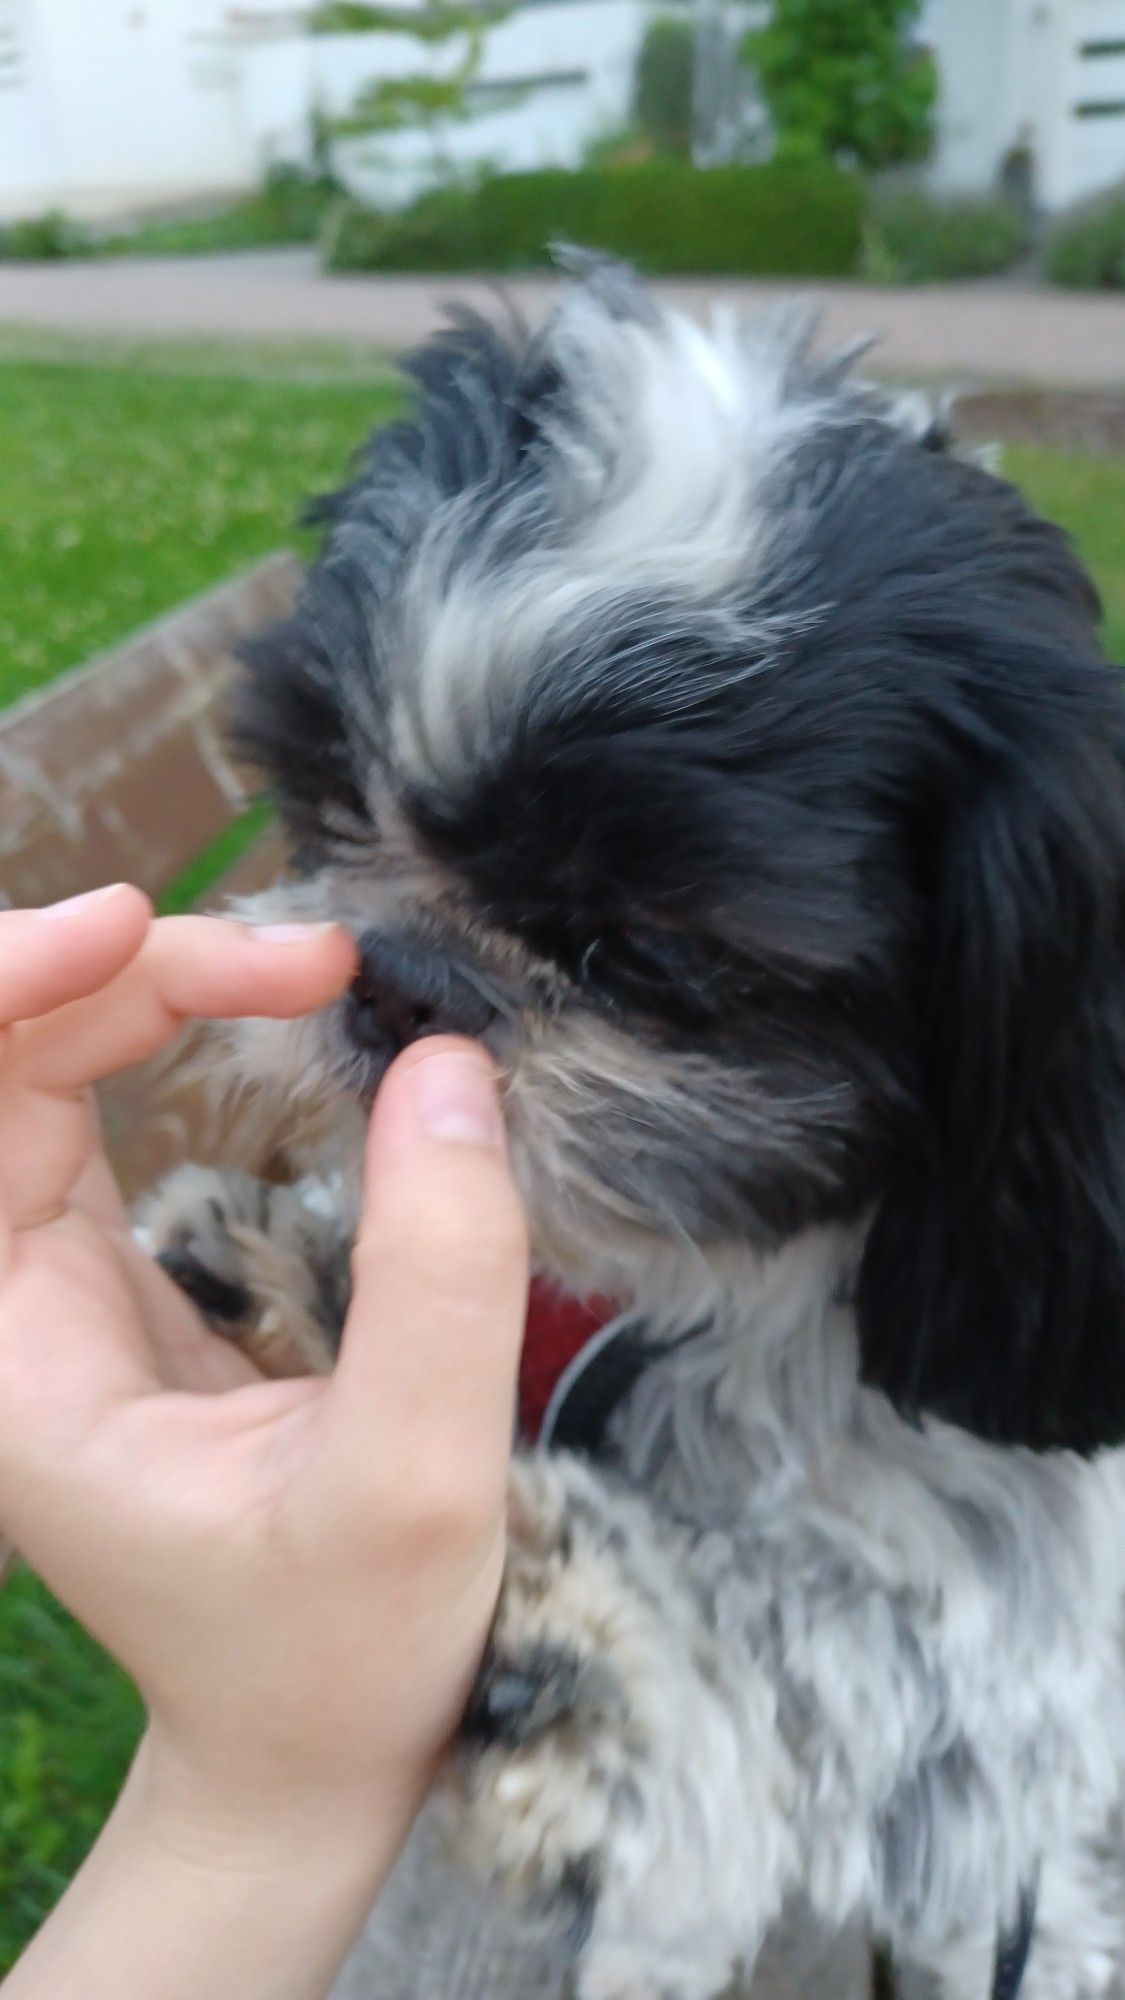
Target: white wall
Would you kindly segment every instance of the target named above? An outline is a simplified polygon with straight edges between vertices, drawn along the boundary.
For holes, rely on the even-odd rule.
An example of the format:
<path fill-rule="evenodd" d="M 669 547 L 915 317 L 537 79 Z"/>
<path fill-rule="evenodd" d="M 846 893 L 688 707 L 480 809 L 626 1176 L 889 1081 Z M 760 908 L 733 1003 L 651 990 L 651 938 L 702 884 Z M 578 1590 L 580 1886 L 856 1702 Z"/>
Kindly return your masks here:
<path fill-rule="evenodd" d="M 419 131 L 374 135 L 338 147 L 340 170 L 357 191 L 380 201 L 405 200 L 436 173 L 495 162 L 513 170 L 547 164 L 577 165 L 589 140 L 624 121 L 629 108 L 636 55 L 650 11 L 644 0 L 545 0 L 520 10 L 489 33 L 478 77 L 474 117 L 446 123 L 438 141 Z M 347 111 L 360 87 L 374 75 L 443 74 L 453 68 L 462 44 L 424 45 L 407 36 L 283 37 L 245 50 L 244 107 L 251 142 L 260 159 L 305 157 L 308 140 L 307 106 L 314 101 L 333 114 Z"/>
<path fill-rule="evenodd" d="M 939 68 L 938 140 L 930 172 L 931 182 L 944 192 L 981 191 L 994 186 L 1006 156 L 1014 147 L 1030 149 L 1035 197 L 1046 209 L 1057 209 L 1125 177 L 1125 0 L 933 0 L 925 19 Z"/>
<path fill-rule="evenodd" d="M 1125 0 L 1075 0 L 1073 28 L 1066 79 L 1067 122 L 1052 165 L 1050 195 L 1055 205 L 1080 198 L 1112 182 L 1125 179 Z"/>
<path fill-rule="evenodd" d="M 34 212 L 54 203 L 79 216 L 109 215 L 139 205 L 159 206 L 248 185 L 253 175 L 253 156 L 242 117 L 240 63 L 225 34 L 223 0 L 2 0 L 27 55 L 21 87 L 0 95 L 0 207 L 10 212 Z"/>
<path fill-rule="evenodd" d="M 45 44 L 35 0 L 0 0 L 0 214 L 36 214 L 49 208 L 58 200 L 60 175 L 58 136 L 53 111 Z"/>

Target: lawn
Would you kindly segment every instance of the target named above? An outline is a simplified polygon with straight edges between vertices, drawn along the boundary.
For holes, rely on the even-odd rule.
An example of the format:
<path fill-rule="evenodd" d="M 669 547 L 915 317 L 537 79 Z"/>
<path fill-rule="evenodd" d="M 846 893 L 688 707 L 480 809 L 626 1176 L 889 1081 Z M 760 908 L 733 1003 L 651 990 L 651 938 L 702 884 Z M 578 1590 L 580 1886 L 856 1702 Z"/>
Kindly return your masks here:
<path fill-rule="evenodd" d="M 1020 485 L 1041 513 L 1068 529 L 1101 591 L 1105 614 L 1103 634 L 1107 653 L 1125 666 L 1125 458 L 1101 456 L 1053 447 L 1012 443 L 1004 449 L 1003 468 L 1007 476 Z"/>
<path fill-rule="evenodd" d="M 336 479 L 352 447 L 393 402 L 395 392 L 385 369 L 367 359 L 275 350 L 233 354 L 212 347 L 91 353 L 54 343 L 48 358 L 28 353 L 29 342 L 2 336 L 0 357 L 0 699 L 9 701 L 288 538 L 298 499 Z M 0 1596 L 0 1974 L 57 1894 L 88 1844 L 116 1791 L 140 1722 L 133 1691 L 28 1576 L 19 1574 Z M 1021 445 L 1007 452 L 1004 465 L 1041 507 L 1073 532 L 1104 590 L 1109 648 L 1125 661 L 1125 575 L 1118 528 L 1125 509 L 1125 462 Z"/>
<path fill-rule="evenodd" d="M 143 366 L 111 368 L 61 360 L 10 359 L 0 363 L 0 570 L 6 581 L 0 605 L 0 704 L 40 684 L 292 536 L 293 518 L 303 496 L 337 480 L 349 454 L 373 422 L 387 413 L 393 394 L 385 367 L 371 384 L 166 372 Z"/>

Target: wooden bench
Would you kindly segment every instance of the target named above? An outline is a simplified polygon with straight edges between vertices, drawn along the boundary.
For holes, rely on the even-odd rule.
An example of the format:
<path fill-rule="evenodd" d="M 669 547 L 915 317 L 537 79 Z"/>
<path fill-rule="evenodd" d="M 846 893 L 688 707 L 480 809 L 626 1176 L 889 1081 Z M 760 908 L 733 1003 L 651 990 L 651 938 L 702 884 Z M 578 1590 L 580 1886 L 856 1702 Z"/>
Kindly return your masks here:
<path fill-rule="evenodd" d="M 187 867 L 243 815 L 249 802 L 246 778 L 231 760 L 222 740 L 223 707 L 238 641 L 290 609 L 302 574 L 297 558 L 283 551 L 137 633 L 123 645 L 64 676 L 0 715 L 0 906 L 41 904 L 121 879 L 132 880 L 159 900 Z M 222 1148 L 222 1133 L 195 1086 L 178 1084 L 174 1065 L 164 1063 L 128 1073 L 105 1088 L 101 1100 L 109 1150 L 125 1192 L 131 1195 L 180 1157 L 207 1158 Z M 203 904 L 264 886 L 281 872 L 282 854 L 277 834 L 268 829 L 203 893 Z"/>

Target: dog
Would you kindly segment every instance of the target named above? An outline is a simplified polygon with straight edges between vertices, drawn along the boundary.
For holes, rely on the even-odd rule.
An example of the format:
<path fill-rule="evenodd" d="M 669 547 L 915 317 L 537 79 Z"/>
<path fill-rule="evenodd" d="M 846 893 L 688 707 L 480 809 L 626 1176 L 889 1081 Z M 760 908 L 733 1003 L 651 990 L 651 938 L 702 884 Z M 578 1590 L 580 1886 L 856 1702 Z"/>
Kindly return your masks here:
<path fill-rule="evenodd" d="M 566 1918 L 580 2000 L 706 2000 L 742 1977 L 794 1912 L 827 1935 L 860 1921 L 891 1950 L 905 1989 L 939 1995 L 1102 2000 L 1125 1966 L 1125 716 L 1116 672 L 1099 653 L 1097 596 L 1064 537 L 1000 479 L 957 453 L 921 402 L 875 389 L 789 310 L 700 329 L 610 262 L 581 257 L 542 329 L 460 315 L 415 358 L 413 411 L 375 434 L 345 488 L 314 509 L 325 537 L 294 616 L 250 647 L 235 737 L 272 783 L 291 847 L 293 880 L 246 907 L 250 918 L 335 917 L 356 935 L 362 968 L 347 998 L 304 1022 L 237 1024 L 224 1061 L 290 1118 L 308 1170 L 286 1188 L 185 1166 L 147 1204 L 146 1238 L 211 1319 L 274 1368 L 327 1366 L 345 1312 L 364 1116 L 389 1061 L 411 1039 L 442 1030 L 477 1037 L 494 1055 L 539 1278 L 600 1308 L 599 1356 L 625 1355 L 624 1384 L 595 1386 L 593 1430 L 523 1449 L 513 1469 L 506 1583 L 442 1806 L 464 1850 L 504 1894 Z"/>

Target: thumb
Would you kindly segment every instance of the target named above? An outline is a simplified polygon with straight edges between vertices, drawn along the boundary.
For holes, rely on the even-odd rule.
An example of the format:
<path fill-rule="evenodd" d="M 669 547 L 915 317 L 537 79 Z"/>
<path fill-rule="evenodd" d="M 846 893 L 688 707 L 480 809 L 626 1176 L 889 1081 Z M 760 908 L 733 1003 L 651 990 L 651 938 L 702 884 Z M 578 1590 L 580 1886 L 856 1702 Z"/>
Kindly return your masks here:
<path fill-rule="evenodd" d="M 369 1134 L 363 1208 L 353 1260 L 353 1294 L 339 1362 L 328 1392 L 335 1464 L 346 1476 L 374 1475 L 381 1490 L 401 1479 L 412 1489 L 429 1473 L 453 1504 L 462 1493 L 467 1507 L 493 1507 L 502 1490 L 512 1438 L 515 1382 L 526 1311 L 528 1258 L 525 1216 L 509 1168 L 494 1071 L 483 1049 L 444 1036 L 415 1043 L 393 1065 L 380 1089 Z"/>

